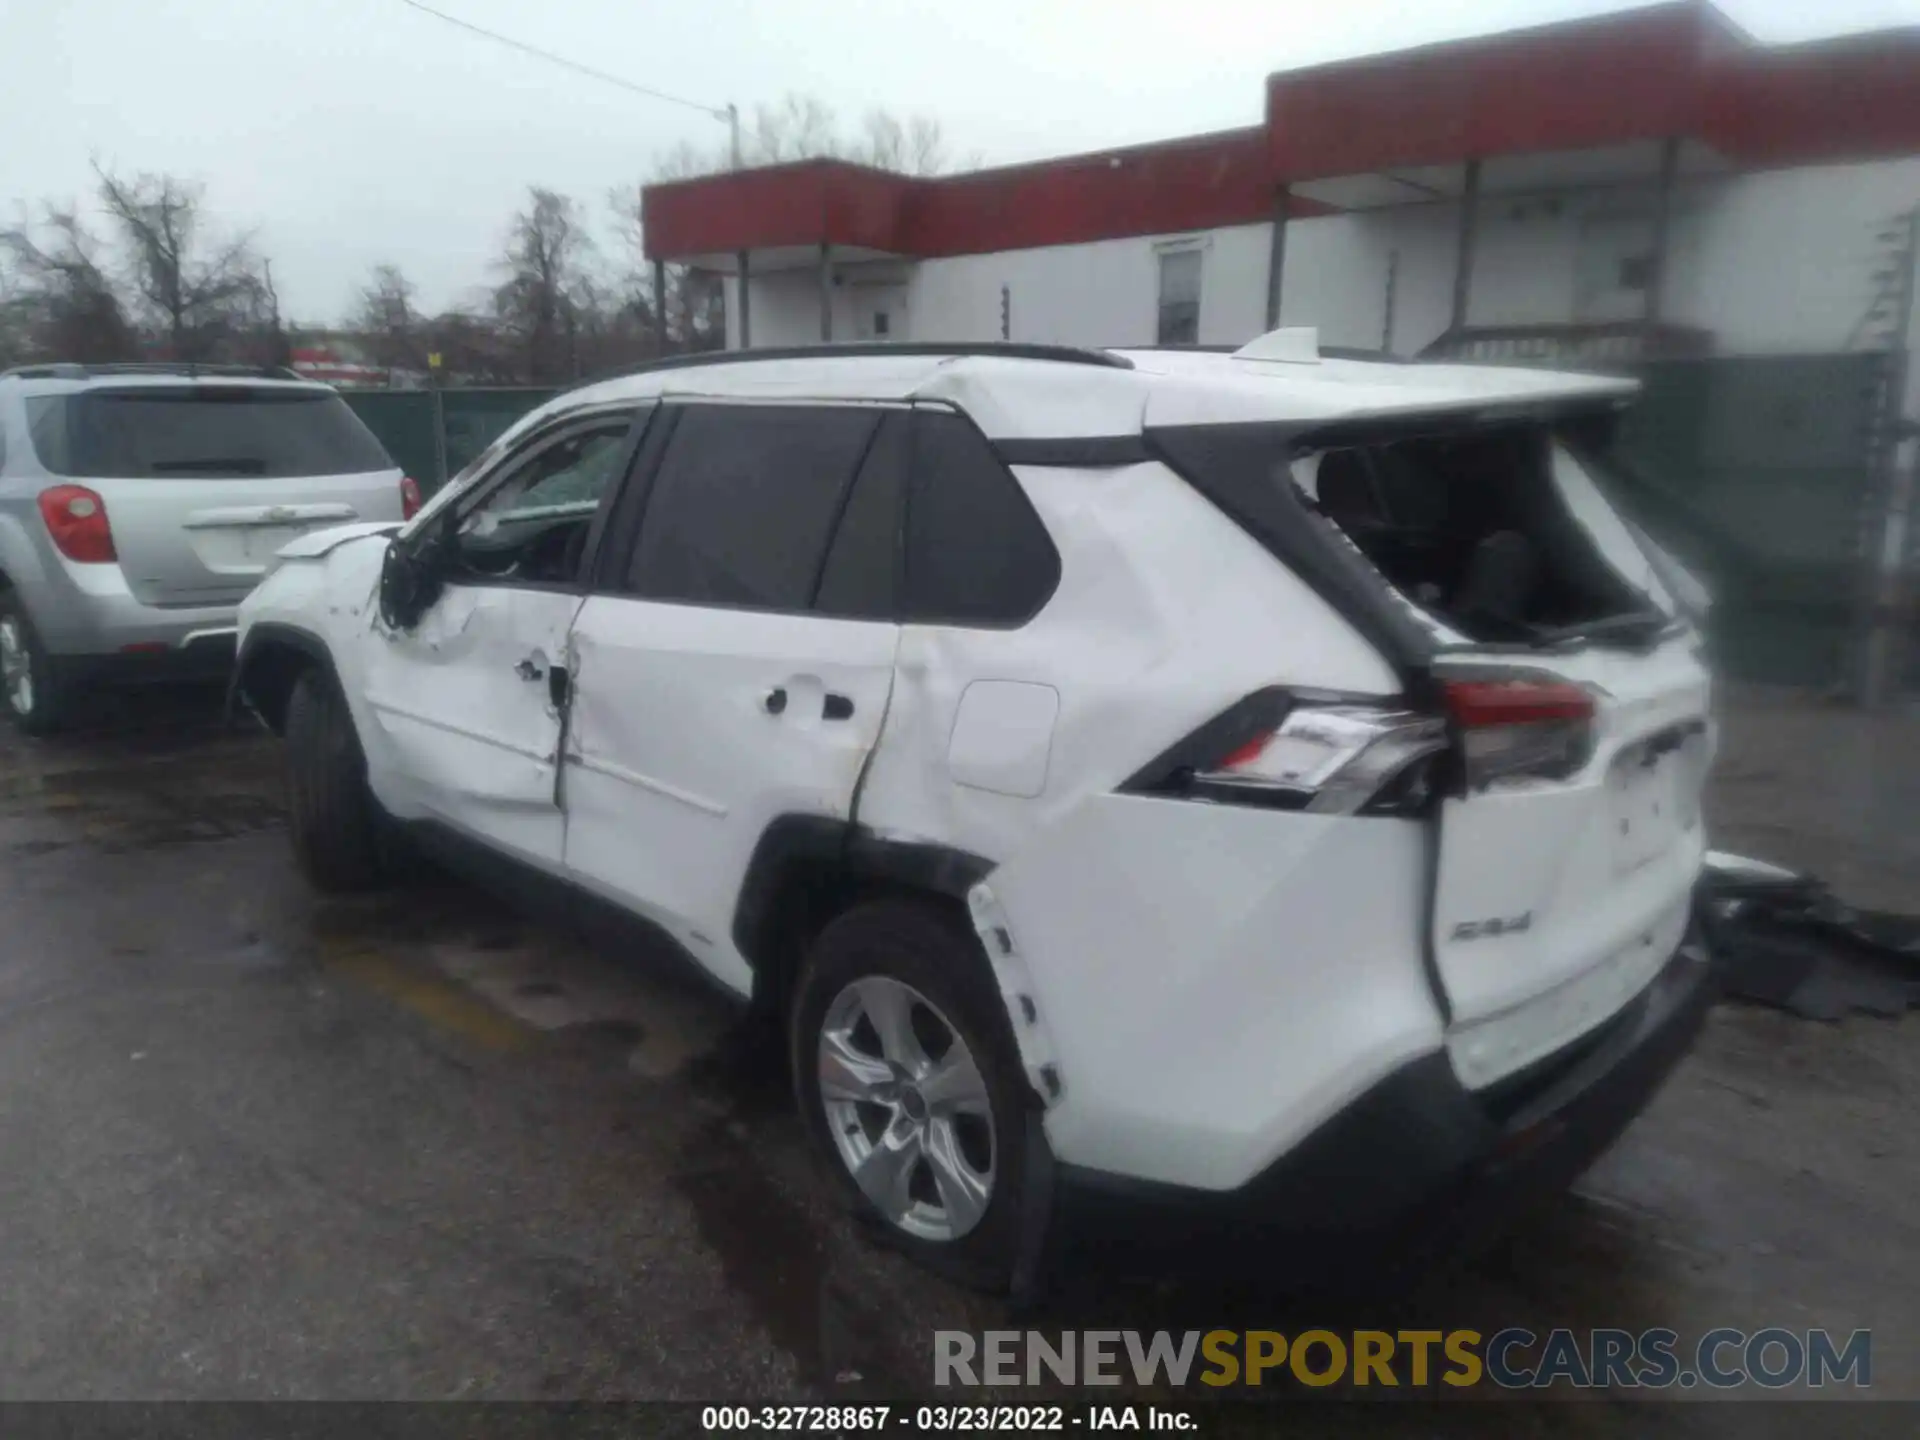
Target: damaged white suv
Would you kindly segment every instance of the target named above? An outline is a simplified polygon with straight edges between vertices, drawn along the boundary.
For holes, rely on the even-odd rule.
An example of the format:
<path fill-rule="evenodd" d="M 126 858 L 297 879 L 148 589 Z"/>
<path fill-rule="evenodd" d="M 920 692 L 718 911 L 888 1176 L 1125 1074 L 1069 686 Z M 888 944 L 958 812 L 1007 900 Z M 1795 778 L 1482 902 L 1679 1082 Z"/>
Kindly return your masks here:
<path fill-rule="evenodd" d="M 1310 332 L 1278 331 L 1235 353 L 900 346 L 708 356 L 574 389 L 523 420 L 405 527 L 351 526 L 298 540 L 241 610 L 240 694 L 287 741 L 293 841 L 306 873 L 326 889 L 372 884 L 401 833 L 646 923 L 728 990 L 782 1017 L 803 1119 L 854 1203 L 929 1264 L 987 1287 L 1014 1281 L 1050 1222 L 1105 1202 L 1168 1205 L 1313 1241 L 1503 1213 L 1493 1198 L 1568 1180 L 1636 1113 L 1693 1037 L 1709 993 L 1689 904 L 1704 848 L 1698 801 L 1712 745 L 1708 676 L 1667 565 L 1602 498 L 1594 453 L 1633 384 L 1599 377 L 1322 358 Z"/>

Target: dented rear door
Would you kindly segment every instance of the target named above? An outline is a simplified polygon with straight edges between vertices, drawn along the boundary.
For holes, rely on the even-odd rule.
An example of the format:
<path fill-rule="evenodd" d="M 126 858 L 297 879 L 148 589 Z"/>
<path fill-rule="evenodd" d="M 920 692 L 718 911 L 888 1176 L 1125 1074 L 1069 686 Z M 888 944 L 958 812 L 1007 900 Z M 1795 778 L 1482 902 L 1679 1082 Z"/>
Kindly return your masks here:
<path fill-rule="evenodd" d="M 645 519 L 611 538 L 595 585 L 574 626 L 570 651 L 575 685 L 563 774 L 567 870 L 579 881 L 660 923 L 722 981 L 745 992 L 752 978 L 731 937 L 735 902 L 755 849 L 770 826 L 786 817 L 828 822 L 851 820 L 862 774 L 887 716 L 901 628 L 891 619 L 892 542 L 885 510 L 899 456 L 879 406 L 689 404 L 667 406 L 652 473 L 643 477 Z"/>

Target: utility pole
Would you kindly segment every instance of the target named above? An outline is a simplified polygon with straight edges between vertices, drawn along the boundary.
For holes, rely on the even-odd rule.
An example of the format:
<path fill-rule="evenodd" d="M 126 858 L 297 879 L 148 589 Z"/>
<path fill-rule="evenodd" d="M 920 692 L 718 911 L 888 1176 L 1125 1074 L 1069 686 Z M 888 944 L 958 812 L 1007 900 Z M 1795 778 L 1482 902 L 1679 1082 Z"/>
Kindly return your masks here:
<path fill-rule="evenodd" d="M 730 102 L 719 115 L 728 123 L 730 131 L 730 168 L 737 171 L 742 167 L 742 155 L 739 112 L 737 104 Z"/>

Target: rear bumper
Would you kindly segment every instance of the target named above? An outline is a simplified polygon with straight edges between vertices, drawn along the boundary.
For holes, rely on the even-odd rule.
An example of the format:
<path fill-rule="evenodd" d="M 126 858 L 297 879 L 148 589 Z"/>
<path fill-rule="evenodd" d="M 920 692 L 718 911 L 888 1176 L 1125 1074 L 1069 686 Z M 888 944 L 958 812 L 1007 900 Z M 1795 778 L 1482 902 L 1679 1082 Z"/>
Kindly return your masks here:
<path fill-rule="evenodd" d="M 182 663 L 202 655 L 204 646 L 216 644 L 219 631 L 231 632 L 237 623 L 238 599 L 183 605 L 155 605 L 134 594 L 119 564 L 80 565 L 54 556 L 44 562 L 37 578 L 18 583 L 43 648 L 53 657 L 106 657 L 157 650 L 182 651 Z"/>
<path fill-rule="evenodd" d="M 157 639 L 124 642 L 130 647 L 101 653 L 52 655 L 48 659 L 61 685 L 79 688 L 175 681 L 224 680 L 232 673 L 236 650 L 235 631 L 231 626 L 204 626 L 171 640 Z"/>
<path fill-rule="evenodd" d="M 1262 1242 L 1283 1247 L 1304 1278 L 1325 1264 L 1346 1273 L 1368 1258 L 1401 1260 L 1470 1249 L 1492 1238 L 1531 1203 L 1568 1186 L 1626 1129 L 1690 1047 L 1713 998 L 1709 956 L 1696 930 L 1643 992 L 1598 1031 L 1491 1092 L 1469 1092 L 1460 1084 L 1444 1052 L 1427 1055 L 1393 1072 L 1244 1186 L 1225 1192 L 1149 1183 L 1063 1165 L 1057 1170 L 1055 1224 L 1069 1245 L 1126 1230 L 1129 1245 L 1161 1235 L 1184 1253 L 1203 1241 Z"/>

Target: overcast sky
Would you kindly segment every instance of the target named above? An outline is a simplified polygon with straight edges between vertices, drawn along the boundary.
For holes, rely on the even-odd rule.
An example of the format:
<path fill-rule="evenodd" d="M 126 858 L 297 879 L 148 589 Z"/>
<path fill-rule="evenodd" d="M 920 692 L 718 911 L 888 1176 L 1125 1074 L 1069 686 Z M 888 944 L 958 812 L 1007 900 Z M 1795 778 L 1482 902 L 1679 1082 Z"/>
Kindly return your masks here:
<path fill-rule="evenodd" d="M 655 157 L 679 143 L 721 144 L 725 127 L 700 113 L 599 84 L 465 33 L 393 0 L 0 0 L 0 202 L 85 197 L 91 156 L 121 171 L 162 170 L 205 183 L 210 211 L 228 229 L 252 228 L 274 263 L 285 312 L 305 322 L 330 322 L 346 313 L 369 266 L 385 260 L 402 265 L 430 309 L 470 298 L 485 281 L 506 220 L 531 183 L 559 188 L 604 214 L 607 191 L 642 178 Z M 820 96 L 850 122 L 874 107 L 938 117 L 954 151 L 1010 162 L 1259 122 L 1266 73 L 1303 64 L 1625 7 L 1594 0 L 766 0 L 432 0 L 435 8 L 657 88 L 744 112 L 793 91 Z M 1920 20 L 1920 0 L 1726 0 L 1721 8 L 1762 41 L 1790 41 Z"/>

